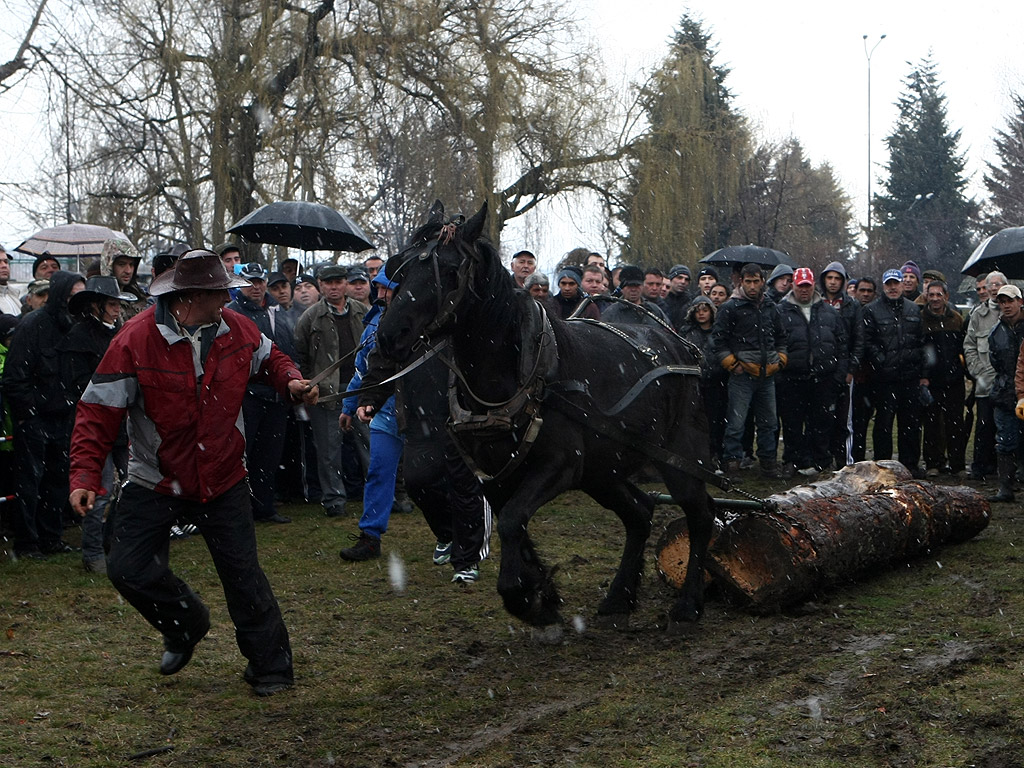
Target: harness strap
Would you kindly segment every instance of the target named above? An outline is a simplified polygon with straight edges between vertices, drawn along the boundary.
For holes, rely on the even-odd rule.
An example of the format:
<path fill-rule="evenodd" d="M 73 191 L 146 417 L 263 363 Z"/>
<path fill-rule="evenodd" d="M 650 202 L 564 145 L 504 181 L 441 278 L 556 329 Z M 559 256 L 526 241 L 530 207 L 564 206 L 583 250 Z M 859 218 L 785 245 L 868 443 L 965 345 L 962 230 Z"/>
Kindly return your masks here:
<path fill-rule="evenodd" d="M 634 401 L 648 384 L 662 376 L 671 374 L 692 375 L 701 376 L 701 370 L 699 366 L 679 365 L 668 365 L 651 370 L 638 380 L 622 398 L 610 409 L 604 412 L 607 416 L 614 416 L 623 410 Z"/>
<path fill-rule="evenodd" d="M 732 490 L 732 484 L 728 477 L 719 475 L 695 462 L 687 460 L 678 455 L 652 443 L 638 439 L 621 428 L 613 420 L 602 414 L 589 413 L 556 391 L 551 391 L 555 398 L 545 401 L 571 419 L 603 436 L 624 444 L 642 453 L 655 461 L 668 465 L 702 481 L 726 491 Z"/>

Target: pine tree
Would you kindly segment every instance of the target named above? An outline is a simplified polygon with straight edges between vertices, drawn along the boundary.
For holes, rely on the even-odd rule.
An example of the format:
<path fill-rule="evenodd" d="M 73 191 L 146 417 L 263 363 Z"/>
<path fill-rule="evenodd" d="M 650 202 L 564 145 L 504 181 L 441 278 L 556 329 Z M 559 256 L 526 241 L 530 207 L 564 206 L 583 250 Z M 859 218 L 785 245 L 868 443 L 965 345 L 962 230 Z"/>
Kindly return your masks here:
<path fill-rule="evenodd" d="M 875 195 L 873 208 L 882 228 L 883 245 L 895 259 L 914 259 L 923 268 L 941 269 L 947 276 L 956 275 L 969 252 L 972 220 L 977 216 L 977 204 L 965 197 L 964 157 L 957 152 L 961 131 L 949 131 L 946 104 L 934 63 L 929 56 L 913 69 L 905 80 L 905 91 L 898 100 L 899 116 L 893 132 L 886 140 L 889 148 L 888 178 L 883 185 L 887 194 Z"/>
<path fill-rule="evenodd" d="M 1015 94 L 1011 96 L 1014 112 L 1007 120 L 1006 128 L 996 133 L 995 145 L 999 159 L 998 164 L 987 163 L 988 171 L 983 178 L 991 197 L 986 206 L 985 228 L 993 232 L 1009 227 L 1024 226 L 1024 94 Z"/>

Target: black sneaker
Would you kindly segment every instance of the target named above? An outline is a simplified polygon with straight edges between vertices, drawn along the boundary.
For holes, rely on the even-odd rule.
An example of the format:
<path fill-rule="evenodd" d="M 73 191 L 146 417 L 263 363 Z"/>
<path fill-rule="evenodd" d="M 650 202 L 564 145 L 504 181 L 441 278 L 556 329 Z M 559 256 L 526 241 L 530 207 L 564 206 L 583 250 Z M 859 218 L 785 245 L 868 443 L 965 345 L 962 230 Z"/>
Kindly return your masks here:
<path fill-rule="evenodd" d="M 339 554 L 343 560 L 352 561 L 362 561 L 377 558 L 381 556 L 380 539 L 362 531 L 358 536 L 352 535 L 351 537 L 355 542 L 351 547 L 341 550 Z"/>

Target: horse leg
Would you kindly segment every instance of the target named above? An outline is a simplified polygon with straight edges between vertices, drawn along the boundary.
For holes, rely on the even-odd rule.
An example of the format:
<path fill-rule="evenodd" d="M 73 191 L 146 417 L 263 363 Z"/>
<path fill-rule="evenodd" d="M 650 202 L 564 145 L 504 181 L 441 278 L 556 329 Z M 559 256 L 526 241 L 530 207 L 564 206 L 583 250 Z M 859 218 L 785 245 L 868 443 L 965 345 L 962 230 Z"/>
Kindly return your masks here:
<path fill-rule="evenodd" d="M 654 504 L 650 497 L 624 478 L 601 477 L 597 484 L 585 486 L 585 490 L 598 504 L 615 512 L 624 525 L 626 538 L 618 570 L 604 599 L 599 606 L 597 612 L 599 616 L 627 615 L 636 607 L 640 579 L 642 574 L 644 550 L 652 527 Z"/>
<path fill-rule="evenodd" d="M 527 623 L 540 627 L 562 622 L 559 610 L 561 601 L 549 572 L 540 559 L 527 531 L 528 523 L 538 508 L 551 500 L 568 487 L 561 476 L 561 471 L 538 472 L 537 467 L 532 464 L 516 474 L 515 479 L 521 482 L 498 512 L 498 531 L 501 544 L 501 562 L 497 587 L 507 611 Z"/>
<path fill-rule="evenodd" d="M 697 622 L 704 610 L 704 585 L 706 556 L 713 529 L 714 516 L 709 503 L 704 483 L 670 468 L 662 468 L 666 486 L 674 501 L 682 507 L 687 520 L 690 548 L 685 579 L 678 598 L 670 610 L 669 619 L 673 622 Z"/>

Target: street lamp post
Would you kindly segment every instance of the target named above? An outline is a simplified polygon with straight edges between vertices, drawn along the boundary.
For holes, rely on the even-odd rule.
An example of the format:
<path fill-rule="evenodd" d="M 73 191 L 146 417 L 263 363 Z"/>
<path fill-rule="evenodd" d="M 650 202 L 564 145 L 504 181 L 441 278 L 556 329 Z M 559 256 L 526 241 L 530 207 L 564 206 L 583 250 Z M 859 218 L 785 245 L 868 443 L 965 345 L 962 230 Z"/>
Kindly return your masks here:
<path fill-rule="evenodd" d="M 882 34 L 869 50 L 867 45 L 868 35 L 864 33 L 863 38 L 864 49 L 867 61 L 867 165 L 868 169 L 867 188 L 867 244 L 869 250 L 871 243 L 872 219 L 872 207 L 871 184 L 872 173 L 871 156 L 871 59 L 875 50 L 888 35 Z"/>

